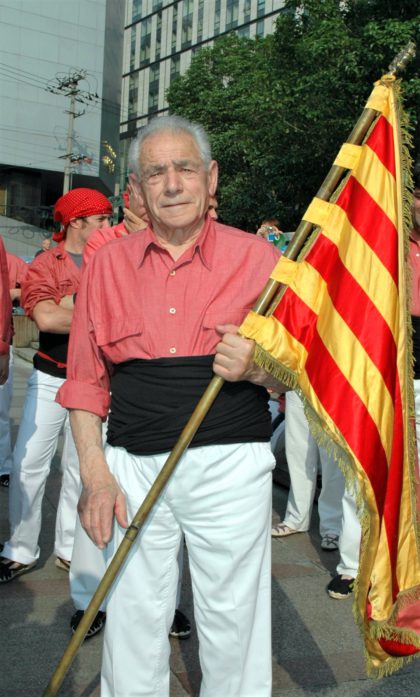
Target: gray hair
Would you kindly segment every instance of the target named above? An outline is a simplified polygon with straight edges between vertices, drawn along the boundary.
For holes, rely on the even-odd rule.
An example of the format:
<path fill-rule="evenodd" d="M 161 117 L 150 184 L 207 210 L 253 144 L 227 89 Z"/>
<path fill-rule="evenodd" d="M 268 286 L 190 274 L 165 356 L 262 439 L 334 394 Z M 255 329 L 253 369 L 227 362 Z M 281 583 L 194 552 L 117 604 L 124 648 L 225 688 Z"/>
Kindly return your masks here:
<path fill-rule="evenodd" d="M 208 137 L 204 129 L 198 124 L 178 115 L 168 115 L 154 118 L 144 127 L 139 131 L 136 137 L 130 144 L 128 155 L 128 161 L 129 171 L 135 173 L 139 179 L 141 179 L 140 162 L 141 149 L 144 142 L 148 137 L 165 131 L 180 132 L 189 134 L 194 139 L 202 161 L 207 171 L 212 159 L 211 152 L 211 148 Z"/>

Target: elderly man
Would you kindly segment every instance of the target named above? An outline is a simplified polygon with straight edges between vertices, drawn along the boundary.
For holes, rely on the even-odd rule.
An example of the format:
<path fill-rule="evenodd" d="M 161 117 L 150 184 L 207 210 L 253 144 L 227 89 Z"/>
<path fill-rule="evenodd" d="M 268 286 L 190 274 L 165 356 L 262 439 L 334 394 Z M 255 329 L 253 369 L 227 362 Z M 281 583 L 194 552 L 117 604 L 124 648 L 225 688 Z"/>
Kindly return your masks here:
<path fill-rule="evenodd" d="M 83 490 L 78 507 L 83 525 L 93 540 L 111 559 L 130 519 L 149 490 L 214 370 L 227 381 L 146 523 L 109 598 L 101 684 L 101 697 L 134 696 L 164 697 L 169 694 L 169 631 L 174 614 L 178 572 L 177 555 L 182 532 L 188 549 L 202 672 L 201 697 L 268 697 L 271 693 L 270 524 L 273 457 L 270 448 L 271 424 L 266 386 L 284 390 L 252 362 L 254 344 L 236 334 L 237 326 L 254 303 L 279 257 L 276 249 L 264 240 L 216 222 L 207 214 L 209 197 L 216 193 L 218 164 L 213 160 L 204 130 L 180 117 L 158 117 L 142 130 L 131 148 L 131 171 L 137 172 L 137 183 L 151 223 L 143 233 L 108 243 L 92 257 L 82 279 L 71 335 L 68 379 L 58 393 L 58 402 L 72 410 L 71 421 L 80 461 Z M 101 421 L 109 415 L 106 449 L 102 448 Z"/>
<path fill-rule="evenodd" d="M 0 583 L 8 582 L 35 566 L 40 553 L 38 542 L 41 525 L 41 509 L 46 480 L 57 445 L 59 435 L 68 413 L 55 402 L 56 391 L 65 381 L 68 339 L 73 313 L 73 297 L 79 286 L 83 247 L 93 230 L 108 225 L 112 207 L 105 195 L 91 189 L 79 188 L 68 192 L 57 201 L 54 211 L 55 220 L 61 223 L 60 243 L 36 258 L 30 266 L 22 290 L 21 303 L 28 315 L 33 318 L 39 329 L 39 349 L 34 357 L 34 369 L 29 381 L 13 458 L 14 462 L 10 480 L 9 499 L 10 539 L 5 543 L 0 561 Z M 71 558 L 77 502 L 80 491 L 78 460 L 68 427 L 63 448 L 63 480 L 57 516 L 55 548 L 57 566 L 68 570 Z"/>

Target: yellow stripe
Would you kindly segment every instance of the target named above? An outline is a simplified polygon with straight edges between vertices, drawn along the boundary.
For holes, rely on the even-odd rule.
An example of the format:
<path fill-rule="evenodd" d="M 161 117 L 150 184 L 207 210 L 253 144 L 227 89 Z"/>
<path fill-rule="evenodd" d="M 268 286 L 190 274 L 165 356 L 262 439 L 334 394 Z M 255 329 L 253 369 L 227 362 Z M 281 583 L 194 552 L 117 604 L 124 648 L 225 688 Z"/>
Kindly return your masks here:
<path fill-rule="evenodd" d="M 353 174 L 357 180 L 375 201 L 388 217 L 394 225 L 397 225 L 396 198 L 396 191 L 395 180 L 374 152 L 367 145 L 363 145 L 363 154 Z"/>
<path fill-rule="evenodd" d="M 318 317 L 317 328 L 324 343 L 343 374 L 361 399 L 378 428 L 381 440 L 388 459 L 392 440 L 393 402 L 380 373 L 361 344 L 336 310 L 329 296 L 326 283 L 315 269 L 305 261 L 295 265 L 296 269 L 295 277 L 290 283 L 290 287 L 300 298 Z M 275 343 L 271 339 L 268 346 L 260 336 L 257 340 L 264 349 L 277 356 Z M 272 325 L 272 336 L 275 336 L 276 326 Z M 382 292 L 387 295 L 386 289 L 382 288 Z"/>
<path fill-rule="evenodd" d="M 347 218 L 346 213 L 338 206 L 333 206 L 327 224 L 323 231 L 324 235 L 339 247 L 340 258 L 350 273 L 363 290 L 369 296 L 379 312 L 384 318 L 396 341 L 398 334 L 398 318 L 396 310 L 398 306 L 398 290 L 390 273 L 366 242 L 351 225 Z"/>
<path fill-rule="evenodd" d="M 251 311 L 246 317 L 240 327 L 240 334 L 256 341 L 263 349 L 269 353 L 280 363 L 286 367 L 289 371 L 299 374 L 303 371 L 307 358 L 307 352 L 304 346 L 291 334 L 286 329 L 278 320 L 273 317 L 265 317 L 258 315 Z"/>

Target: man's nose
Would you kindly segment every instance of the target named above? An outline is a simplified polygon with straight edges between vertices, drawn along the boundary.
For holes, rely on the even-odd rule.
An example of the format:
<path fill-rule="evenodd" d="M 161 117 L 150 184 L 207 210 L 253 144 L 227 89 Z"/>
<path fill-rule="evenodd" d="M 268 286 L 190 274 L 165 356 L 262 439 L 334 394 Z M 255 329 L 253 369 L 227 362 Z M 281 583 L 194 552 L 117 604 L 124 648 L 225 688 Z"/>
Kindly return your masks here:
<path fill-rule="evenodd" d="M 178 192 L 182 187 L 182 183 L 180 173 L 173 167 L 168 167 L 165 174 L 165 190 L 170 193 Z"/>

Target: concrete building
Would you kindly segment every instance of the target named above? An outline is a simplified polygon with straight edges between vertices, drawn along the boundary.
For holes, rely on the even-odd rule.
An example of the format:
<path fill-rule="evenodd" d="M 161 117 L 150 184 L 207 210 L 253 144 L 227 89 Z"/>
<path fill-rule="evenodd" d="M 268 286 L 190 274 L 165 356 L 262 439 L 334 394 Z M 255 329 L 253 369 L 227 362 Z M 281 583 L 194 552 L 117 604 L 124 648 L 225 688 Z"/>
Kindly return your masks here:
<path fill-rule="evenodd" d="M 108 195 L 114 192 L 114 157 L 118 158 L 121 83 L 125 0 L 4 0 L 0 0 L 0 214 L 42 227 L 51 222 L 51 206 L 63 191 L 63 180 L 66 173 L 68 187 L 89 186 L 99 189 Z"/>
<path fill-rule="evenodd" d="M 126 4 L 121 115 L 121 151 L 123 176 L 129 142 L 139 128 L 147 122 L 150 116 L 164 113 L 167 109 L 165 94 L 172 80 L 187 70 L 194 52 L 213 43 L 216 38 L 233 31 L 244 37 L 264 36 L 273 32 L 276 19 L 285 4 L 282 0 L 128 0 Z"/>

